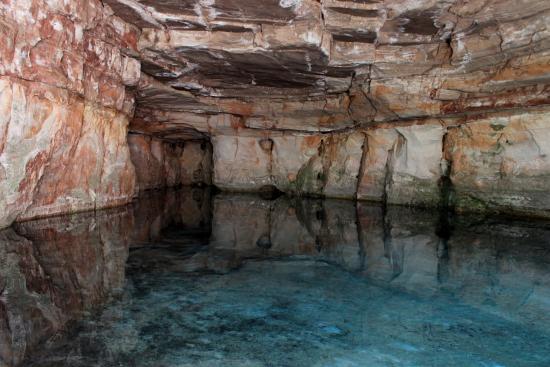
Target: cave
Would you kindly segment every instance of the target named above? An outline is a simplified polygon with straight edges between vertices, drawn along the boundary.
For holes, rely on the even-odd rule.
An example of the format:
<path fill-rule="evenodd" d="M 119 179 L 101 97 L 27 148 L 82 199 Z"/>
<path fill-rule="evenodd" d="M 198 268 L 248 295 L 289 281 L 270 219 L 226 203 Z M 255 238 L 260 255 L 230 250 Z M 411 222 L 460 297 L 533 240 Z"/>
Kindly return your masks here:
<path fill-rule="evenodd" d="M 550 366 L 550 27 L 550 1 L 539 0 L 0 0 L 0 366 L 383 366 L 427 365 Z"/>

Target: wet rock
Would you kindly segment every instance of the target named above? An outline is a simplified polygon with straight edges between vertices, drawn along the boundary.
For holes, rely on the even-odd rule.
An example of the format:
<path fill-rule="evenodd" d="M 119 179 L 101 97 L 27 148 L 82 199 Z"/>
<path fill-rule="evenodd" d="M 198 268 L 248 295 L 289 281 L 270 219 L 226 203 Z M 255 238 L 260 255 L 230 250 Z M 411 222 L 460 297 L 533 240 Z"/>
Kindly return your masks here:
<path fill-rule="evenodd" d="M 284 194 L 283 192 L 279 190 L 274 186 L 264 186 L 260 188 L 259 193 L 259 194 L 262 199 L 269 200 L 274 200 Z"/>
<path fill-rule="evenodd" d="M 446 151 L 447 159 L 452 162 L 451 178 L 455 194 L 456 208 L 460 211 L 510 211 L 522 214 L 544 216 L 548 217 L 550 204 L 547 193 L 550 162 L 547 140 L 550 130 L 547 125 L 549 113 L 545 110 L 537 110 L 530 113 L 502 114 L 483 118 L 450 130 Z"/>

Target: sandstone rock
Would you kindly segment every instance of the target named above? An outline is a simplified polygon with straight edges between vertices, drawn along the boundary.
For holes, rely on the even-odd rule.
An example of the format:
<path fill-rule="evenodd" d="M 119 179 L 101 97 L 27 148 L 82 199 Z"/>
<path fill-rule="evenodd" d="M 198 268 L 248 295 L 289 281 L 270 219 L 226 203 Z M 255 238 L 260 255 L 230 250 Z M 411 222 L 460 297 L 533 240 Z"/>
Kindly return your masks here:
<path fill-rule="evenodd" d="M 322 169 L 320 162 L 318 158 L 320 154 L 319 149 L 322 139 L 320 135 L 302 135 L 292 134 L 273 138 L 274 144 L 272 159 L 272 172 L 274 183 L 281 191 L 300 194 L 304 190 L 309 190 L 309 193 L 321 194 L 322 190 L 322 186 L 317 184 L 317 171 Z"/>
<path fill-rule="evenodd" d="M 107 0 L 73 1 L 7 0 L 0 4 L 0 76 L 2 80 L 0 112 L 0 157 L 0 227 L 21 218 L 114 205 L 129 201 L 134 193 L 133 174 L 123 136 L 129 120 L 131 152 L 141 189 L 210 182 L 210 164 L 214 183 L 224 189 L 251 191 L 270 185 L 292 194 L 366 199 L 401 204 L 439 205 L 447 190 L 438 186 L 442 176 L 447 180 L 446 164 L 452 163 L 458 206 L 464 208 L 465 192 L 471 197 L 477 189 L 486 202 L 494 184 L 494 204 L 472 205 L 480 208 L 522 208 L 534 215 L 547 210 L 544 197 L 539 204 L 527 203 L 542 195 L 542 181 L 520 178 L 526 175 L 544 176 L 547 167 L 539 163 L 534 174 L 525 172 L 532 163 L 518 163 L 508 175 L 527 187 L 523 196 L 502 195 L 513 184 L 492 178 L 479 185 L 478 172 L 462 157 L 473 153 L 486 135 L 477 121 L 503 118 L 499 113 L 524 114 L 524 121 L 538 121 L 539 109 L 550 104 L 550 35 L 547 27 L 550 9 L 546 1 L 482 0 L 423 0 L 347 1 L 329 0 L 263 1 L 261 6 L 244 0 L 188 1 Z M 52 177 L 65 168 L 84 171 L 77 179 L 64 172 L 59 180 Z M 523 155 L 507 149 L 506 166 Z M 212 141 L 212 162 L 208 152 L 196 141 Z M 465 136 L 469 125 L 481 136 Z M 14 120 L 26 135 L 14 134 Z M 537 145 L 548 144 L 542 133 Z M 12 83 L 25 86 L 24 90 L 12 87 Z M 454 126 L 446 139 L 447 126 Z M 461 166 L 449 158 L 457 156 Z M 445 140 L 446 161 L 442 153 Z"/>
<path fill-rule="evenodd" d="M 25 218 L 118 205 L 128 202 L 134 195 L 134 169 L 129 160 L 129 153 L 125 143 L 128 121 L 127 117 L 120 113 L 91 105 L 63 90 L 33 83 L 1 78 L 2 96 L 5 112 L 3 124 L 5 138 L 0 156 L 0 164 L 3 168 L 3 177 L 0 181 L 2 196 L 1 225 L 7 225 L 17 218 Z"/>
<path fill-rule="evenodd" d="M 179 162 L 181 173 L 181 185 L 210 185 L 212 182 L 212 148 L 211 144 L 205 141 L 199 141 L 197 142 L 186 142 L 183 147 L 183 151 L 179 158 Z"/>
<path fill-rule="evenodd" d="M 130 134 L 128 137 L 128 142 L 130 149 L 132 162 L 136 168 L 137 182 L 140 190 L 146 190 L 158 188 L 165 186 L 164 167 L 164 161 L 162 141 L 144 135 Z"/>
<path fill-rule="evenodd" d="M 405 204 L 437 206 L 440 199 L 440 191 L 438 182 L 443 173 L 441 169 L 441 163 L 443 156 L 443 137 L 445 129 L 435 120 L 432 124 L 403 126 L 394 128 L 383 128 L 367 130 L 366 154 L 364 164 L 364 170 L 360 179 L 357 195 L 359 199 L 379 201 L 396 204 Z"/>
<path fill-rule="evenodd" d="M 358 199 L 374 201 L 382 201 L 388 198 L 386 190 L 391 176 L 391 158 L 393 155 L 394 147 L 398 136 L 395 129 L 390 128 L 388 129 L 375 129 L 366 132 L 366 155 L 364 159 L 364 167 L 359 180 L 357 195 Z"/>
<path fill-rule="evenodd" d="M 144 135 L 130 134 L 128 139 L 131 155 L 131 160 L 136 168 L 138 185 L 140 190 L 158 189 L 183 185 L 211 185 L 211 165 L 212 155 L 211 146 L 208 142 L 190 141 L 183 143 L 163 140 Z"/>
<path fill-rule="evenodd" d="M 81 124 L 71 131 L 67 125 L 63 126 L 64 137 L 55 139 L 51 147 L 50 160 L 47 167 L 48 171 L 41 179 L 34 190 L 32 203 L 19 218 L 26 219 L 60 213 L 67 213 L 126 204 L 133 198 L 136 190 L 135 183 L 135 170 L 130 160 L 130 154 L 126 142 L 128 118 L 123 114 L 85 104 Z"/>
<path fill-rule="evenodd" d="M 328 197 L 343 198 L 354 198 L 357 191 L 357 184 L 360 172 L 363 156 L 363 151 L 365 144 L 365 135 L 360 132 L 350 134 L 331 136 L 333 140 L 329 142 L 328 149 L 330 153 L 326 159 L 331 162 L 326 175 L 326 183 L 324 187 L 323 194 Z"/>
<path fill-rule="evenodd" d="M 549 200 L 548 191 L 548 171 L 550 167 L 550 161 L 547 140 L 549 135 L 548 118 L 549 114 L 547 110 L 541 109 L 527 113 L 523 112 L 512 114 L 503 113 L 482 118 L 449 130 L 445 153 L 447 158 L 451 163 L 451 178 L 454 190 L 457 209 L 461 211 L 478 210 L 495 210 L 548 216 Z"/>
<path fill-rule="evenodd" d="M 220 188 L 238 191 L 252 191 L 257 190 L 264 186 L 272 184 L 271 169 L 271 152 L 267 152 L 262 149 L 260 145 L 262 137 L 230 136 L 219 135 L 212 137 L 214 170 L 213 175 L 213 183 Z"/>
<path fill-rule="evenodd" d="M 139 30 L 115 16 L 98 1 L 29 1 L 9 0 L 0 4 L 2 42 L 0 46 L 0 85 L 2 117 L 0 124 L 0 227 L 8 225 L 15 220 L 124 204 L 131 200 L 135 191 L 135 175 L 125 140 L 130 116 L 133 112 L 134 104 L 133 92 L 126 90 L 125 86 L 135 86 L 140 76 L 140 62 L 124 54 L 136 52 Z"/>
<path fill-rule="evenodd" d="M 325 136 L 313 135 L 294 135 L 276 134 L 270 135 L 273 146 L 271 150 L 262 149 L 262 143 L 266 138 L 250 136 L 230 136 L 218 135 L 213 138 L 214 152 L 215 184 L 222 188 L 237 190 L 253 191 L 267 185 L 273 185 L 282 191 L 302 195 L 307 195 L 351 198 L 355 195 L 363 151 L 364 134 L 359 133 L 333 134 Z"/>

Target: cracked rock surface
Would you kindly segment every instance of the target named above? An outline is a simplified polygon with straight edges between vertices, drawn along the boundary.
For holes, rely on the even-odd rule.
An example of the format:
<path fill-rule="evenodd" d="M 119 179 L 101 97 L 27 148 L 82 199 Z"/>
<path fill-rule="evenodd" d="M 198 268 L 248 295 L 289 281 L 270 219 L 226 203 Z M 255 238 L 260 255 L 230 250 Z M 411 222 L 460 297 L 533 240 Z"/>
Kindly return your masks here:
<path fill-rule="evenodd" d="M 98 0 L 77 0 L 4 0 L 0 5 L 0 227 L 10 225 L 13 221 L 56 214 L 100 208 L 124 204 L 131 200 L 135 191 L 135 169 L 131 162 L 126 138 L 130 119 L 134 109 L 134 88 L 140 80 L 140 62 L 130 56 L 137 48 L 139 30 L 116 16 Z"/>

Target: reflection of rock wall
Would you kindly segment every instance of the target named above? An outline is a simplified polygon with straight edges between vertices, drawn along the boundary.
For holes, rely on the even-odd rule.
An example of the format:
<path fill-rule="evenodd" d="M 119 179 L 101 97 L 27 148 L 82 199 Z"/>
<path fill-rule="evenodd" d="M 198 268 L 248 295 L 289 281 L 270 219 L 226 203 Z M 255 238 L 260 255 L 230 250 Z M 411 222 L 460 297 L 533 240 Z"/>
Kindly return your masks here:
<path fill-rule="evenodd" d="M 524 222 L 484 222 L 463 220 L 455 224 L 455 229 L 439 262 L 441 287 L 446 291 L 451 292 L 465 302 L 512 319 L 518 319 L 538 328 L 547 329 L 550 324 L 550 316 L 546 310 L 550 301 L 550 280 L 548 276 L 548 270 L 550 263 L 550 228 L 546 225 L 536 225 Z"/>
<path fill-rule="evenodd" d="M 305 134 L 266 132 L 215 136 L 213 140 L 214 156 L 214 183 L 222 188 L 238 191 L 255 191 L 266 185 L 273 185 L 285 192 L 300 195 L 352 198 L 398 204 L 436 206 L 448 198 L 461 211 L 495 210 L 500 211 L 510 210 L 537 216 L 550 216 L 550 204 L 548 192 L 550 165 L 546 146 L 550 146 L 550 127 L 543 123 L 550 115 L 548 109 L 534 109 L 529 112 L 507 112 L 467 117 L 413 121 L 403 124 L 385 124 L 351 133 Z M 446 176 L 450 178 L 450 187 L 445 187 L 441 183 Z"/>
<path fill-rule="evenodd" d="M 248 257 L 305 255 L 319 257 L 328 261 L 337 263 L 350 270 L 359 270 L 362 263 L 356 223 L 355 208 L 353 202 L 309 199 L 293 199 L 282 197 L 274 201 L 263 200 L 253 195 L 223 195 L 215 196 L 213 210 L 212 235 L 210 239 L 210 252 L 229 252 L 233 254 L 233 261 L 225 266 L 236 266 Z M 223 272 L 223 267 L 215 270 Z"/>
<path fill-rule="evenodd" d="M 452 222 L 450 239 L 442 229 L 439 214 L 430 211 L 391 206 L 386 209 L 364 203 L 355 204 L 351 201 L 280 198 L 274 201 L 263 200 L 256 196 L 247 194 L 232 195 L 223 194 L 215 197 L 213 208 L 212 231 L 208 251 L 196 255 L 193 261 L 196 269 L 200 260 L 200 268 L 221 272 L 239 267 L 245 260 L 290 256 L 325 261 L 362 275 L 373 281 L 422 294 L 451 294 L 469 305 L 500 314 L 508 318 L 534 322 L 537 318 L 542 325 L 550 325 L 550 318 L 542 316 L 550 298 L 550 281 L 545 270 L 550 261 L 550 228 L 517 222 L 486 222 L 464 217 Z"/>
<path fill-rule="evenodd" d="M 134 194 L 134 169 L 129 159 L 129 152 L 125 142 L 129 120 L 134 108 L 134 94 L 126 87 L 134 87 L 140 79 L 140 63 L 126 54 L 136 50 L 139 31 L 115 16 L 98 0 L 48 1 L 28 1 L 10 0 L 0 5 L 0 89 L 0 228 L 9 225 L 13 220 L 118 205 L 129 202 Z"/>
<path fill-rule="evenodd" d="M 66 322 L 102 303 L 115 291 L 123 288 L 125 277 L 125 265 L 128 254 L 127 230 L 132 219 L 127 211 L 108 211 L 96 214 L 88 213 L 75 216 L 53 218 L 19 224 L 15 229 L 8 229 L 0 232 L 0 342 L 0 365 L 17 365 L 34 346 L 64 327 Z"/>
<path fill-rule="evenodd" d="M 154 189 L 184 185 L 211 184 L 211 163 L 212 155 L 210 143 L 190 141 L 174 143 L 143 135 L 129 134 L 128 139 L 132 161 L 136 169 L 137 182 L 140 190 Z"/>
<path fill-rule="evenodd" d="M 222 194 L 212 197 L 210 191 L 198 188 L 185 188 L 181 190 L 150 191 L 129 207 L 22 223 L 0 233 L 0 363 L 17 364 L 27 351 L 83 311 L 100 304 L 114 291 L 122 287 L 129 245 L 132 251 L 126 269 L 144 274 L 148 271 L 211 271 L 222 273 L 238 268 L 246 261 L 285 257 L 320 261 L 333 264 L 375 283 L 426 296 L 453 297 L 453 301 L 544 328 L 550 326 L 550 319 L 546 314 L 550 297 L 550 281 L 547 270 L 550 263 L 550 228 L 545 224 L 493 220 L 484 222 L 478 218 L 458 217 L 448 223 L 435 212 L 396 206 L 383 207 L 362 202 L 281 197 L 268 201 L 252 194 Z"/>
<path fill-rule="evenodd" d="M 163 232 L 167 227 L 174 227 L 182 229 L 210 233 L 210 229 L 212 217 L 211 208 L 211 191 L 208 189 L 184 187 L 178 190 L 152 191 L 148 192 L 141 196 L 133 205 L 132 216 L 133 222 L 131 235 L 132 245 L 137 246 L 162 238 Z"/>

